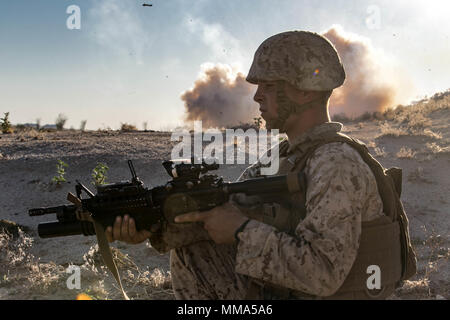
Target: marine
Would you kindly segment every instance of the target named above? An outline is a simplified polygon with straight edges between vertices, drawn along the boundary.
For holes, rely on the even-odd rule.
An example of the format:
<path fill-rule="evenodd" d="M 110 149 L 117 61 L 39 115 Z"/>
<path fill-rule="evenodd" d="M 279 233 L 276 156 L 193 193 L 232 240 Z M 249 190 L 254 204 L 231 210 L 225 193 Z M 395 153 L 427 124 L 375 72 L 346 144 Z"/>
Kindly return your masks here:
<path fill-rule="evenodd" d="M 289 137 L 279 145 L 280 166 L 277 174 L 304 172 L 304 185 L 294 185 L 293 194 L 276 194 L 266 199 L 237 195 L 229 203 L 206 212 L 193 212 L 178 216 L 161 236 L 145 231 L 136 232 L 133 220 L 125 216 L 122 222 L 120 218 L 106 231 L 109 241 L 120 240 L 136 244 L 148 238 L 154 248 L 161 252 L 170 252 L 170 260 L 173 290 L 177 299 L 383 299 L 388 297 L 401 282 L 415 273 L 415 256 L 409 240 L 408 222 L 399 199 L 400 191 L 397 170 L 386 170 L 372 157 L 362 143 L 343 134 L 341 124 L 330 121 L 328 106 L 333 90 L 343 85 L 345 78 L 344 68 L 336 50 L 329 40 L 318 34 L 305 31 L 291 31 L 274 35 L 263 42 L 257 50 L 246 81 L 258 86 L 254 98 L 260 106 L 260 111 L 268 129 L 278 129 Z M 382 288 L 369 290 L 365 284 L 369 275 L 365 272 L 370 264 L 380 266 Z M 262 164 L 257 162 L 243 172 L 240 179 L 250 179 L 260 176 Z"/>

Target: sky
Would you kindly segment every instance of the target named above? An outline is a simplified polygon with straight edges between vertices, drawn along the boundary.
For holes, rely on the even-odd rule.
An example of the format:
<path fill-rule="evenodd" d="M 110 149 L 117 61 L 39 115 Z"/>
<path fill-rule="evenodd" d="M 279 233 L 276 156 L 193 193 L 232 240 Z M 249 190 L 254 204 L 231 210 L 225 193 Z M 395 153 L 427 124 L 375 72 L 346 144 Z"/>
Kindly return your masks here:
<path fill-rule="evenodd" d="M 161 0 L 147 1 L 153 7 L 142 7 L 145 1 L 125 0 L 18 0 L 10 1 L 0 0 L 0 115 L 9 111 L 11 123 L 35 123 L 38 118 L 42 124 L 53 123 L 60 112 L 68 117 L 67 127 L 79 128 L 81 120 L 87 120 L 87 129 L 119 128 L 121 123 L 131 123 L 142 129 L 145 121 L 149 129 L 168 130 L 184 124 L 185 111 L 181 95 L 193 87 L 206 63 L 230 65 L 234 70 L 247 74 L 255 51 L 261 42 L 271 35 L 288 30 L 307 30 L 321 33 L 335 25 L 370 42 L 382 62 L 390 66 L 392 73 L 408 79 L 409 85 L 404 103 L 450 88 L 450 2 L 445 0 L 412 1 L 360 0 L 305 1 L 301 0 Z M 66 12 L 71 4 L 80 7 L 80 29 L 68 29 L 67 19 L 72 22 L 73 11 Z M 248 103 L 257 105 L 250 98 Z"/>

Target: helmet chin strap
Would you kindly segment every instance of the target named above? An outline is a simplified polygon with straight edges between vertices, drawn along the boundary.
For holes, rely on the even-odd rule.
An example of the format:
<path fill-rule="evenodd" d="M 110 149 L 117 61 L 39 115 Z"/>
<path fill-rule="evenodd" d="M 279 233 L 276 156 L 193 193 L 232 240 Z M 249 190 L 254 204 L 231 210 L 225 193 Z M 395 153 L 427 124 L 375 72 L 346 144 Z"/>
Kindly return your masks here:
<path fill-rule="evenodd" d="M 322 99 L 321 97 L 315 99 L 309 102 L 302 104 L 292 101 L 286 94 L 284 89 L 285 85 L 284 81 L 280 81 L 277 85 L 277 96 L 276 100 L 278 105 L 277 114 L 278 112 L 278 117 L 274 120 L 269 122 L 270 129 L 279 129 L 280 133 L 286 133 L 285 126 L 287 120 L 291 114 L 299 114 L 312 107 L 316 106 L 318 101 Z"/>

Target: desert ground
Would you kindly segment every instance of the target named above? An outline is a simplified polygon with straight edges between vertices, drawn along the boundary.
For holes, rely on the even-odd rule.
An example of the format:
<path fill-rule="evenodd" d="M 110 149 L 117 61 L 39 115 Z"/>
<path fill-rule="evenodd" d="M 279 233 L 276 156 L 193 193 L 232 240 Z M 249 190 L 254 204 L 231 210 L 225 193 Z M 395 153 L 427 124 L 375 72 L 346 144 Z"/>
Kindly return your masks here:
<path fill-rule="evenodd" d="M 122 299 L 114 280 L 102 264 L 97 250 L 95 237 L 75 236 L 51 239 L 40 239 L 37 234 L 37 223 L 53 220 L 50 216 L 28 217 L 28 208 L 67 204 L 66 197 L 68 191 L 74 192 L 75 180 L 79 180 L 92 189 L 92 171 L 99 161 L 108 165 L 107 182 L 115 182 L 131 179 L 126 160 L 132 159 L 138 175 L 147 186 L 163 185 L 169 178 L 161 165 L 162 161 L 170 158 L 172 148 L 175 142 L 170 142 L 170 132 L 83 131 L 71 130 L 47 132 L 31 129 L 0 135 L 0 276 L 0 299 L 75 299 L 79 293 L 86 293 L 94 299 Z M 403 185 L 402 200 L 409 218 L 411 238 L 418 256 L 418 274 L 399 287 L 391 299 L 450 299 L 450 293 L 450 197 L 450 128 L 450 96 L 447 92 L 408 106 L 402 106 L 375 116 L 344 122 L 344 132 L 365 142 L 374 156 L 386 167 L 396 166 L 403 168 Z M 126 291 L 132 299 L 173 299 L 170 281 L 169 259 L 167 254 L 161 255 L 147 243 L 136 245 L 113 243 L 113 249 Z M 81 289 L 68 289 L 66 283 L 69 276 L 65 269 L 72 264 L 81 267 Z M 246 165 L 224 165 L 216 172 L 230 182 L 238 177 Z M 65 177 L 67 181 L 58 186 L 50 181 L 56 174 L 56 166 L 59 159 L 68 164 Z"/>

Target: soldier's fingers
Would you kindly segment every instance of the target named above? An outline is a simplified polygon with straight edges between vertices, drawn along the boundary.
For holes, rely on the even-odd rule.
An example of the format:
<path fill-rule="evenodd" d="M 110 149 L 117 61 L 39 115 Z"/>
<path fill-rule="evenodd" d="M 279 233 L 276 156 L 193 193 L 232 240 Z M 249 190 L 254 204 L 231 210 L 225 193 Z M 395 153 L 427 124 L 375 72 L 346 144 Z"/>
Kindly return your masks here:
<path fill-rule="evenodd" d="M 129 228 L 129 216 L 127 215 L 125 215 L 123 219 L 121 230 L 121 236 L 123 241 L 130 241 Z"/>
<path fill-rule="evenodd" d="M 203 221 L 208 218 L 211 214 L 210 212 L 192 212 L 190 213 L 189 213 L 177 216 L 174 220 L 176 223 L 191 222 L 199 222 Z"/>
<path fill-rule="evenodd" d="M 108 241 L 108 242 L 112 242 L 114 241 L 112 231 L 113 233 L 112 229 L 113 230 L 111 226 L 110 226 L 106 228 L 105 233 L 106 237 Z"/>
<path fill-rule="evenodd" d="M 113 228 L 113 239 L 116 240 L 121 240 L 121 230 L 122 218 L 119 216 L 117 216 Z"/>
<path fill-rule="evenodd" d="M 133 239 L 136 235 L 137 232 L 136 231 L 135 220 L 132 218 L 129 219 L 128 229 L 128 233 L 131 239 Z"/>

